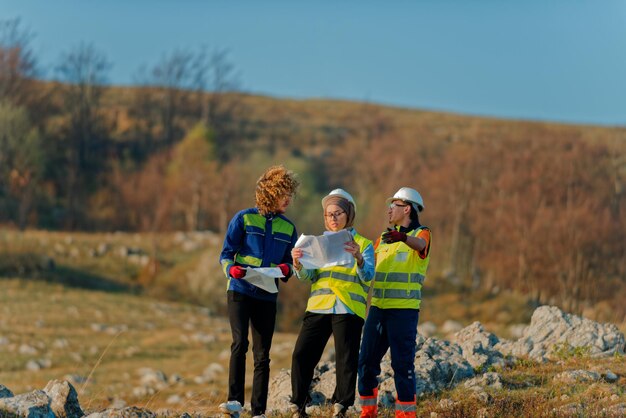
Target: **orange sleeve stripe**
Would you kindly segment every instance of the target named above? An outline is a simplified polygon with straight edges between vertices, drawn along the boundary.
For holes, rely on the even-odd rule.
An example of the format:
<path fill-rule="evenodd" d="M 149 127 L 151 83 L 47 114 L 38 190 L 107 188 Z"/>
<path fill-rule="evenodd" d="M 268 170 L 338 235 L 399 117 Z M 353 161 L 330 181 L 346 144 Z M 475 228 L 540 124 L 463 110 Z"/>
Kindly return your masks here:
<path fill-rule="evenodd" d="M 424 239 L 425 242 L 426 240 L 426 246 L 423 251 L 420 251 L 419 254 L 420 258 L 425 259 L 428 255 L 430 248 L 430 242 L 431 236 L 430 231 L 426 229 L 423 229 L 418 232 L 417 237 L 420 238 Z"/>

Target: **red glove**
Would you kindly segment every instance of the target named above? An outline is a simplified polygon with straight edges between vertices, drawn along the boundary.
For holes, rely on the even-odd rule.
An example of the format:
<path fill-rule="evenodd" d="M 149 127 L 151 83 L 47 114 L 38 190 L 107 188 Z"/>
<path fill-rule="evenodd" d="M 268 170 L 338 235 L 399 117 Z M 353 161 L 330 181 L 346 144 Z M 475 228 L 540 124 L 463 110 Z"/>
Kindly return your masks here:
<path fill-rule="evenodd" d="M 383 234 L 382 237 L 382 241 L 387 244 L 398 242 L 406 242 L 407 238 L 407 234 L 406 233 L 395 230 L 389 230 Z"/>
<path fill-rule="evenodd" d="M 283 263 L 276 266 L 281 270 L 281 273 L 285 276 L 280 278 L 283 282 L 287 282 L 287 281 L 292 274 L 292 270 L 289 264 Z"/>
<path fill-rule="evenodd" d="M 244 277 L 246 275 L 246 271 L 243 267 L 236 265 L 234 265 L 229 268 L 229 274 L 232 278 L 236 279 L 240 279 Z"/>

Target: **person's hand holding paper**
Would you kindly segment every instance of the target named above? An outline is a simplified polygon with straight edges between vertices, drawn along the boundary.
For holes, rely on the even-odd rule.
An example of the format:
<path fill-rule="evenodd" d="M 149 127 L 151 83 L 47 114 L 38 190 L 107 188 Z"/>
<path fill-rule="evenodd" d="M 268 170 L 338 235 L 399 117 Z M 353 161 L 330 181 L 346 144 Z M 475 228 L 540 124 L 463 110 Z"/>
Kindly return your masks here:
<path fill-rule="evenodd" d="M 301 235 L 295 244 L 295 248 L 301 248 L 303 255 L 299 260 L 303 267 L 307 269 L 314 269 L 334 266 L 351 264 L 354 259 L 352 255 L 346 251 L 344 247 L 345 243 L 353 240 L 352 235 L 346 230 L 342 230 L 337 232 L 326 232 L 321 236 Z"/>
<path fill-rule="evenodd" d="M 257 287 L 271 293 L 277 293 L 278 291 L 276 284 L 275 278 L 280 278 L 284 276 L 280 268 L 276 267 L 270 268 L 269 267 L 263 268 L 254 268 L 248 267 L 246 270 L 246 275 L 242 278 Z"/>

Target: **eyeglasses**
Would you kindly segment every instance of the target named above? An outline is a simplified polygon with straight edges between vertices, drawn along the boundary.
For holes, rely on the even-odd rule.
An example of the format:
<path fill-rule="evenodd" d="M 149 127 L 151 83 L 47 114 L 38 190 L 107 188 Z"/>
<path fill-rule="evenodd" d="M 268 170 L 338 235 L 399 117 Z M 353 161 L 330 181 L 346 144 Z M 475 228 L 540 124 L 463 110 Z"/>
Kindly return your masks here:
<path fill-rule="evenodd" d="M 325 217 L 328 218 L 338 219 L 341 215 L 345 213 L 345 211 L 335 211 L 337 212 L 329 213 L 324 214 Z"/>
<path fill-rule="evenodd" d="M 395 203 L 390 203 L 389 205 L 389 209 L 394 209 L 396 207 L 406 207 L 410 205 L 401 205 L 394 202 Z"/>

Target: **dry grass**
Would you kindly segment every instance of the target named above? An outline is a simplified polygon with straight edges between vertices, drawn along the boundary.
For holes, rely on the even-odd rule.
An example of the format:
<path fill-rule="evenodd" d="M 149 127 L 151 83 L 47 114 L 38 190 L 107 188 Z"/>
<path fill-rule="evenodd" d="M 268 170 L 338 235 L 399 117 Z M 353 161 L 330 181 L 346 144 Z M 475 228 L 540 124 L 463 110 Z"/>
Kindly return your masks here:
<path fill-rule="evenodd" d="M 216 260 L 220 239 L 209 241 L 193 251 L 184 250 L 173 234 L 157 236 L 157 257 L 161 270 L 151 285 L 159 290 L 160 300 L 141 291 L 137 284 L 143 267 L 118 255 L 120 248 L 136 247 L 149 254 L 154 241 L 152 236 L 131 234 L 68 234 L 32 231 L 22 234 L 0 229 L 0 382 L 17 394 L 44 387 L 49 380 L 79 377 L 75 385 L 82 406 L 88 412 L 108 407 L 118 399 L 128 404 L 157 410 L 165 408 L 178 412 L 186 411 L 198 416 L 214 416 L 215 406 L 226 398 L 227 366 L 230 341 L 229 327 L 226 319 L 215 315 L 217 300 L 224 300 L 224 284 Z M 461 387 L 419 399 L 418 416 L 458 417 L 475 416 L 507 417 L 562 416 L 565 411 L 576 416 L 603 416 L 603 408 L 626 402 L 626 362 L 622 356 L 599 360 L 590 358 L 583 352 L 564 352 L 559 363 L 540 364 L 520 360 L 515 367 L 499 371 L 505 384 L 505 390 L 487 391 L 490 399 L 480 398 Z M 534 308 L 525 298 L 504 292 L 498 295 L 476 294 L 441 281 L 428 282 L 420 322 L 431 321 L 438 325 L 452 318 L 466 325 L 479 319 L 488 330 L 506 338 L 508 324 L 527 323 Z M 561 371 L 579 369 L 604 372 L 608 369 L 620 376 L 618 383 L 567 384 L 553 382 L 553 377 Z M 190 285 L 188 271 L 207 271 L 194 277 L 216 286 L 198 287 L 208 309 L 189 304 L 163 301 L 180 296 L 166 294 L 167 290 Z M 289 366 L 296 334 L 276 333 L 271 357 L 273 373 Z M 141 385 L 140 368 L 160 370 L 167 376 L 178 375 L 183 379 L 152 393 L 133 392 Z M 224 367 L 211 382 L 195 381 L 212 362 Z M 33 360 L 49 360 L 50 365 L 39 370 L 27 370 L 27 364 Z M 41 266 L 42 257 L 54 258 L 56 266 L 52 271 Z M 106 254 L 97 256 L 88 255 L 102 243 L 109 245 Z M 330 408 L 321 408 L 311 416 L 319 418 L 330 416 Z M 392 411 L 381 411 L 380 417 L 393 417 Z M 289 415 L 274 414 L 269 416 L 284 417 Z"/>
<path fill-rule="evenodd" d="M 0 382 L 16 393 L 43 388 L 48 381 L 74 375 L 91 378 L 86 384 L 75 384 L 84 410 L 95 410 L 108 407 L 114 399 L 122 399 L 128 404 L 158 410 L 163 408 L 205 416 L 216 414 L 215 405 L 226 398 L 226 364 L 230 337 L 226 319 L 209 316 L 206 311 L 189 305 L 159 302 L 143 296 L 69 288 L 55 284 L 8 279 L 2 281 L 0 335 L 8 339 L 8 343 L 0 345 Z M 565 358 L 559 363 L 540 364 L 522 360 L 513 368 L 498 371 L 502 376 L 507 390 L 488 391 L 490 398 L 486 403 L 461 387 L 421 399 L 418 405 L 419 416 L 430 416 L 432 411 L 443 417 L 476 416 L 477 411 L 482 410 L 489 416 L 558 416 L 552 411 L 570 404 L 584 405 L 583 416 L 599 414 L 602 409 L 626 400 L 626 363 L 622 357 L 594 360 L 581 354 Z M 578 369 L 604 371 L 608 369 L 621 376 L 619 382 L 570 385 L 553 382 L 553 376 L 565 370 Z M 178 374 L 184 379 L 155 393 L 142 396 L 133 395 L 133 389 L 140 386 L 139 369 L 145 367 L 161 370 L 168 376 Z M 295 335 L 276 333 L 272 356 L 274 372 L 289 365 Z M 208 365 L 215 362 L 224 365 L 224 370 L 213 382 L 200 384 L 193 381 Z M 36 371 L 26 370 L 26 364 L 30 359 L 50 358 L 51 367 Z M 193 339 L 198 334 L 215 335 L 215 342 L 205 343 Z M 19 347 L 24 344 L 36 349 L 37 354 L 20 354 Z M 326 408 L 314 413 L 314 417 L 328 417 L 330 409 Z M 167 403 L 171 395 L 179 395 L 181 402 Z M 392 416 L 391 411 L 381 411 L 381 417 Z M 274 417 L 287 417 L 284 413 Z"/>
<path fill-rule="evenodd" d="M 166 408 L 201 413 L 213 413 L 216 404 L 224 400 L 227 380 L 227 363 L 230 341 L 229 327 L 226 319 L 209 316 L 205 310 L 190 305 L 163 303 L 146 297 L 69 288 L 60 285 L 11 279 L 2 280 L 0 335 L 8 340 L 0 346 L 0 382 L 17 394 L 44 387 L 49 380 L 66 378 L 71 375 L 80 376 L 79 383 L 74 383 L 82 406 L 88 410 L 108 407 L 113 399 L 122 399 L 130 405 L 146 406 L 152 409 Z M 155 393 L 142 396 L 133 395 L 133 389 L 141 386 L 139 370 L 144 367 L 162 371 L 167 376 L 178 374 L 184 379 Z M 276 333 L 272 356 L 274 368 L 288 367 L 295 336 Z M 195 383 L 194 378 L 203 374 L 203 370 L 212 363 L 221 363 L 225 368 L 212 383 Z M 52 366 L 36 371 L 26 370 L 28 360 L 49 359 Z M 166 402 L 173 395 L 179 395 L 182 401 L 172 404 Z M 215 338 L 213 342 L 202 342 L 202 337 Z M 29 346 L 31 354 L 19 348 Z M 88 376 L 90 381 L 83 383 Z"/>

